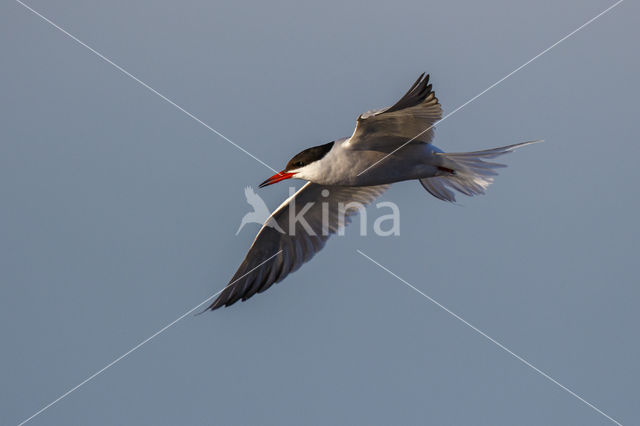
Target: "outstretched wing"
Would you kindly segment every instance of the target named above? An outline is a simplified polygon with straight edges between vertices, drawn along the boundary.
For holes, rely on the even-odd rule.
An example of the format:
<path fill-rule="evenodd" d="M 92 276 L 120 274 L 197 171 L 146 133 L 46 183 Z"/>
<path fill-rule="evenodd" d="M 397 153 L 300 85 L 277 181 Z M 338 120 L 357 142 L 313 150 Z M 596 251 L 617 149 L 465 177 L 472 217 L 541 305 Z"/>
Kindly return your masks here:
<path fill-rule="evenodd" d="M 290 273 L 296 270 L 321 250 L 331 234 L 337 232 L 341 226 L 346 225 L 359 208 L 370 203 L 382 193 L 389 185 L 362 187 L 323 186 L 309 182 L 277 208 L 268 220 L 273 219 L 285 232 L 281 233 L 269 226 L 263 226 L 256 237 L 245 258 L 230 282 L 208 309 L 214 310 L 222 306 L 229 306 L 240 300 L 246 300 L 255 294 L 265 291 L 273 284 L 282 280 Z"/>
<path fill-rule="evenodd" d="M 349 142 L 353 147 L 373 148 L 385 145 L 399 145 L 411 139 L 417 143 L 429 143 L 433 137 L 433 126 L 442 116 L 442 110 L 429 81 L 429 76 L 422 73 L 403 97 L 391 107 L 366 112 L 358 117 L 356 128 Z"/>

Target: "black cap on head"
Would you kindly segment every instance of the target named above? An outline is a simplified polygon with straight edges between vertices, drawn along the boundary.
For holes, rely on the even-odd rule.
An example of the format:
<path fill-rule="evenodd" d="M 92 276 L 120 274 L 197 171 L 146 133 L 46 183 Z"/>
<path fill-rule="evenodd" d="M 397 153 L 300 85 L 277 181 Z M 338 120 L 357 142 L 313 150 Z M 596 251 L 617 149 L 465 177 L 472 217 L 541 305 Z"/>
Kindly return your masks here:
<path fill-rule="evenodd" d="M 331 142 L 326 144 L 309 148 L 295 155 L 286 165 L 285 170 L 286 171 L 297 169 L 305 166 L 318 160 L 322 159 L 332 148 L 335 142 Z"/>

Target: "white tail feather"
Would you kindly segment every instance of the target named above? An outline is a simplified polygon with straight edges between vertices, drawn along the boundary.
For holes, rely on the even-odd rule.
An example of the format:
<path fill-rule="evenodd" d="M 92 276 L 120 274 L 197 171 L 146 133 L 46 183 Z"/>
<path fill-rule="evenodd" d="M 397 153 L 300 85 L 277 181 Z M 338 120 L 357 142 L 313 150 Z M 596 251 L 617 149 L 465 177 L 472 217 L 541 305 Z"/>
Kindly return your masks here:
<path fill-rule="evenodd" d="M 456 190 L 468 196 L 484 194 L 487 187 L 493 183 L 493 177 L 498 174 L 495 169 L 507 166 L 503 164 L 486 161 L 484 159 L 492 159 L 511 152 L 516 149 L 534 143 L 542 142 L 542 140 L 537 140 L 480 151 L 457 153 L 437 153 L 441 158 L 441 167 L 455 171 L 454 172 L 428 178 L 420 179 L 420 182 L 425 189 L 434 196 L 444 201 L 456 202 L 455 193 L 448 188 Z"/>

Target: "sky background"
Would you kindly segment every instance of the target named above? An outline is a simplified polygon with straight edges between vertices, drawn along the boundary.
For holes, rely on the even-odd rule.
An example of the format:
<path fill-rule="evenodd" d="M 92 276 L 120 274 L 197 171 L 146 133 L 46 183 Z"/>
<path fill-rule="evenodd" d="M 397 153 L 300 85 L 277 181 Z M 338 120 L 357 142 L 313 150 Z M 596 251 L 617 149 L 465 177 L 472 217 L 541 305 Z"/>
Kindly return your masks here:
<path fill-rule="evenodd" d="M 639 4 L 628 0 L 437 126 L 435 144 L 448 151 L 476 150 L 542 138 L 547 141 L 504 157 L 509 165 L 484 197 L 459 197 L 461 207 L 438 201 L 415 182 L 397 183 L 379 200 L 394 201 L 402 211 L 399 237 L 358 236 L 357 225 L 329 243 L 312 261 L 265 293 L 230 308 L 186 318 L 32 420 L 29 424 L 282 425 L 366 424 L 371 425 L 607 425 L 611 422 L 355 252 L 363 251 L 623 424 L 639 424 L 638 381 L 640 377 L 638 239 L 639 235 L 637 101 L 640 95 Z M 249 211 L 242 191 L 273 173 L 12 0 L 0 3 L 0 340 L 0 423 L 15 425 L 220 289 L 235 272 L 259 227 L 249 224 L 235 237 L 242 216 Z M 422 71 L 429 72 L 445 115 L 612 4 L 608 1 L 315 1 L 228 2 L 123 0 L 109 1 L 31 0 L 28 4 L 276 169 L 299 150 L 350 135 L 359 113 L 394 103 Z M 273 209 L 288 195 L 288 185 L 275 185 L 258 192 Z"/>

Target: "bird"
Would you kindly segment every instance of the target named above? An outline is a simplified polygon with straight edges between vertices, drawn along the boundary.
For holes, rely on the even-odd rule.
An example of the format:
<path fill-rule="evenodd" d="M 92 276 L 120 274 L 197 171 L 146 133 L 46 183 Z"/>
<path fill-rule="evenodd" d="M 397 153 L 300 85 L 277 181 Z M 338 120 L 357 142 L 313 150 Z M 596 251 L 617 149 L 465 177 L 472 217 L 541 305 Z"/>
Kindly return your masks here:
<path fill-rule="evenodd" d="M 262 224 L 273 227 L 282 233 L 283 231 L 275 220 L 270 217 L 270 211 L 260 196 L 255 192 L 251 186 L 247 186 L 245 189 L 245 195 L 247 203 L 252 206 L 253 211 L 246 214 L 242 218 L 241 223 L 235 235 L 238 235 L 244 226 L 248 223 L 255 223 Z"/>
<path fill-rule="evenodd" d="M 206 310 L 213 310 L 247 300 L 256 294 L 263 292 L 295 271 L 322 249 L 330 236 L 348 224 L 351 218 L 360 210 L 357 206 L 370 204 L 393 183 L 416 179 L 426 191 L 438 199 L 453 203 L 457 202 L 454 190 L 468 196 L 483 194 L 504 164 L 488 161 L 540 140 L 523 142 L 481 151 L 448 153 L 433 145 L 434 126 L 442 117 L 442 108 L 429 81 L 429 74 L 422 73 L 405 94 L 391 107 L 364 112 L 358 117 L 353 135 L 303 150 L 290 159 L 283 170 L 262 182 L 260 188 L 293 178 L 306 181 L 300 189 L 284 201 L 269 217 L 260 230 L 235 274 Z M 276 229 L 270 223 L 277 223 L 281 230 Z M 301 216 L 304 220 L 290 220 Z"/>

